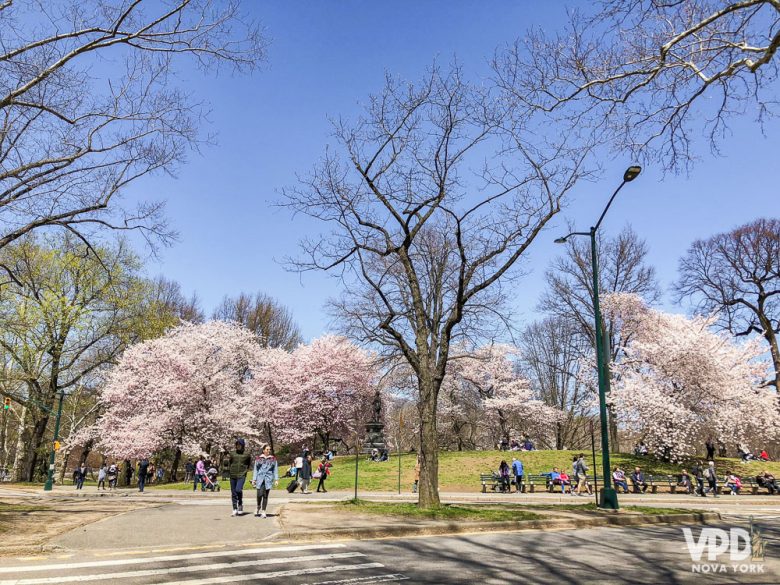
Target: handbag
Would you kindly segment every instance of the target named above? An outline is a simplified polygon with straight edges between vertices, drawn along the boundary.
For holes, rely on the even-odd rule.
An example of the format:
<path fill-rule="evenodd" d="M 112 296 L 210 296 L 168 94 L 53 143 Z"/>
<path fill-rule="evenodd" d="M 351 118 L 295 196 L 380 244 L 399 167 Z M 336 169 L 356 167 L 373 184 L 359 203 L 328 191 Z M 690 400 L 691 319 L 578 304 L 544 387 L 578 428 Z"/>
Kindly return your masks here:
<path fill-rule="evenodd" d="M 312 478 L 315 479 L 319 479 L 322 477 L 322 473 L 319 471 L 317 471 L 312 474 Z"/>

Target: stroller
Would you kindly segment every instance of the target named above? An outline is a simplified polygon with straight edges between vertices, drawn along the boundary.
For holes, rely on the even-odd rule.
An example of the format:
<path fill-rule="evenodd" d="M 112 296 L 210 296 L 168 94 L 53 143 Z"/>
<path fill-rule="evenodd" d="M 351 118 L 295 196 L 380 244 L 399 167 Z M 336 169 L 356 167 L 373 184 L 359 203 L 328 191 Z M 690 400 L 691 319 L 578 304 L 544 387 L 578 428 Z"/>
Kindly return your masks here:
<path fill-rule="evenodd" d="M 206 489 L 219 492 L 221 488 L 218 481 L 218 470 L 212 466 L 207 471 L 206 475 L 203 476 L 203 482 Z"/>

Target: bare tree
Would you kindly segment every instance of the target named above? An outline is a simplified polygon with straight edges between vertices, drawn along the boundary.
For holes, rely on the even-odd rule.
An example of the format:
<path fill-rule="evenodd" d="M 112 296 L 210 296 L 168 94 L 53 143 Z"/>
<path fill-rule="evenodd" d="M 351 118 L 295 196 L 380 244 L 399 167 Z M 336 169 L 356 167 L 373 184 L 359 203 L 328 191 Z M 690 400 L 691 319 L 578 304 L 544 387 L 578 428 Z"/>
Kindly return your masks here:
<path fill-rule="evenodd" d="M 560 319 L 573 320 L 582 334 L 586 336 L 593 347 L 595 343 L 595 319 L 593 305 L 593 284 L 590 242 L 586 239 L 570 238 L 565 245 L 565 253 L 554 260 L 545 274 L 547 286 L 540 301 L 539 308 Z M 618 293 L 631 293 L 638 294 L 651 304 L 660 298 L 660 291 L 655 274 L 655 269 L 646 263 L 648 249 L 646 243 L 628 226 L 616 238 L 609 238 L 598 233 L 597 238 L 597 250 L 599 270 L 599 287 L 601 294 Z M 612 323 L 605 323 L 609 336 L 613 361 L 618 358 L 624 343 L 619 332 Z"/>
<path fill-rule="evenodd" d="M 179 325 L 183 321 L 195 323 L 201 323 L 205 321 L 205 316 L 200 305 L 200 301 L 196 293 L 192 293 L 189 297 L 185 296 L 179 283 L 161 276 L 159 276 L 147 283 L 148 290 L 144 299 L 144 306 L 138 309 L 139 318 L 145 319 L 147 325 L 145 338 L 155 337 L 161 335 L 168 329 Z M 144 327 L 138 326 L 139 332 L 143 331 Z"/>
<path fill-rule="evenodd" d="M 236 1 L 178 0 L 157 3 L 138 0 L 64 0 L 60 1 L 0 2 L 0 225 L 0 249 L 35 229 L 50 225 L 69 230 L 85 240 L 93 229 L 104 227 L 139 231 L 152 243 L 161 238 L 164 243 L 173 235 L 161 214 L 162 204 L 145 202 L 131 208 L 117 201 L 126 185 L 151 172 L 171 172 L 201 140 L 198 129 L 204 107 L 173 85 L 171 74 L 174 61 L 189 55 L 202 69 L 228 65 L 239 71 L 254 69 L 264 55 L 264 41 L 256 25 L 243 21 Z"/>
<path fill-rule="evenodd" d="M 715 235 L 708 239 L 695 241 L 680 262 L 680 278 L 675 287 L 679 299 L 688 298 L 694 302 L 697 311 L 703 314 L 718 313 L 719 325 L 737 336 L 755 334 L 762 336 L 768 343 L 774 370 L 773 378 L 767 382 L 780 390 L 780 350 L 777 345 L 780 332 L 780 220 L 762 218 L 728 232 Z"/>
<path fill-rule="evenodd" d="M 585 336 L 590 347 L 595 347 L 595 319 L 593 306 L 592 265 L 590 245 L 587 239 L 572 238 L 567 241 L 565 255 L 556 258 L 546 273 L 547 288 L 541 297 L 540 308 L 563 321 L 573 321 L 581 335 Z M 631 293 L 638 294 L 651 304 L 660 298 L 660 291 L 655 275 L 655 268 L 646 264 L 647 244 L 628 226 L 616 238 L 611 239 L 598 234 L 597 249 L 599 272 L 599 287 L 601 294 L 618 293 Z M 614 362 L 619 360 L 628 341 L 624 333 L 614 322 L 607 319 L 603 322 L 609 344 L 610 360 Z M 617 449 L 618 443 L 617 425 L 610 412 L 610 440 Z"/>
<path fill-rule="evenodd" d="M 304 256 L 293 264 L 298 270 L 334 270 L 342 280 L 345 292 L 334 308 L 348 334 L 403 357 L 415 373 L 419 390 L 421 479 L 418 504 L 423 507 L 438 506 L 437 402 L 454 338 L 479 335 L 501 312 L 504 287 L 518 272 L 512 269 L 550 219 L 559 211 L 562 199 L 587 171 L 585 164 L 588 152 L 578 134 L 560 134 L 530 111 L 513 109 L 498 88 L 466 82 L 457 66 L 445 72 L 433 67 L 419 85 L 403 83 L 389 76 L 382 93 L 371 98 L 364 115 L 351 124 L 341 120 L 334 125 L 340 153 L 328 150 L 323 160 L 299 187 L 284 191 L 284 205 L 327 224 L 327 232 L 303 241 Z"/>
<path fill-rule="evenodd" d="M 237 297 L 225 297 L 221 303 L 214 311 L 213 318 L 238 322 L 254 332 L 263 347 L 281 348 L 291 351 L 303 341 L 300 330 L 289 309 L 268 295 L 258 291 L 254 296 L 241 292 Z"/>
<path fill-rule="evenodd" d="M 522 336 L 521 353 L 525 372 L 531 381 L 533 389 L 541 400 L 546 404 L 561 410 L 566 414 L 566 419 L 556 423 L 554 434 L 554 449 L 574 449 L 586 446 L 583 442 L 585 417 L 593 406 L 593 392 L 582 380 L 580 373 L 584 357 L 590 348 L 590 344 L 574 320 L 558 316 L 545 318 L 530 325 L 525 329 Z"/>
<path fill-rule="evenodd" d="M 616 149 L 662 163 L 666 169 L 685 170 L 695 158 L 692 138 L 703 132 L 712 151 L 717 152 L 719 142 L 727 135 L 730 118 L 753 114 L 761 124 L 776 105 L 777 51 L 780 44 L 780 0 L 602 0 L 592 12 L 572 11 L 566 29 L 551 35 L 540 30 L 532 31 L 507 50 L 498 53 L 493 64 L 501 84 L 512 91 L 517 100 L 528 107 L 556 112 L 572 126 L 587 126 L 612 142 Z"/>

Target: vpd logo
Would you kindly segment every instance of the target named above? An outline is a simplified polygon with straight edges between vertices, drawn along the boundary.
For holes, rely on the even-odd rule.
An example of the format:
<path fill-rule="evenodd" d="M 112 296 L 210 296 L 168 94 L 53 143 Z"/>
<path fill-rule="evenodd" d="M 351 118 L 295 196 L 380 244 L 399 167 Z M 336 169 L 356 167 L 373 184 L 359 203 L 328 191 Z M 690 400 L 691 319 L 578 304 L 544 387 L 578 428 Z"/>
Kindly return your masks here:
<path fill-rule="evenodd" d="M 697 538 L 691 528 L 682 528 L 687 547 L 693 563 L 691 570 L 697 573 L 764 573 L 764 543 L 759 531 L 753 527 L 751 518 L 750 531 L 740 528 L 732 528 L 728 531 L 718 528 L 702 528 Z M 728 554 L 729 563 L 723 563 L 723 557 Z"/>

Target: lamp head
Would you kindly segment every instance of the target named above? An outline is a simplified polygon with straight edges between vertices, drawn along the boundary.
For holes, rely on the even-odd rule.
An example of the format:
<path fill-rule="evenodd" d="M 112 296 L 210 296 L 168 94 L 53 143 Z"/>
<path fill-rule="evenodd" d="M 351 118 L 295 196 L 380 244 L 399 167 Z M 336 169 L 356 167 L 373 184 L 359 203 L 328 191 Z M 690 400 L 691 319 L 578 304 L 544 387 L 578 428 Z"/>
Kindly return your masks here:
<path fill-rule="evenodd" d="M 632 165 L 625 171 L 623 180 L 626 182 L 629 182 L 633 180 L 640 174 L 642 169 L 641 166 L 636 165 Z"/>
<path fill-rule="evenodd" d="M 567 242 L 567 238 L 565 237 L 560 237 L 556 239 L 555 238 L 554 243 L 559 244 L 563 244 Z"/>

